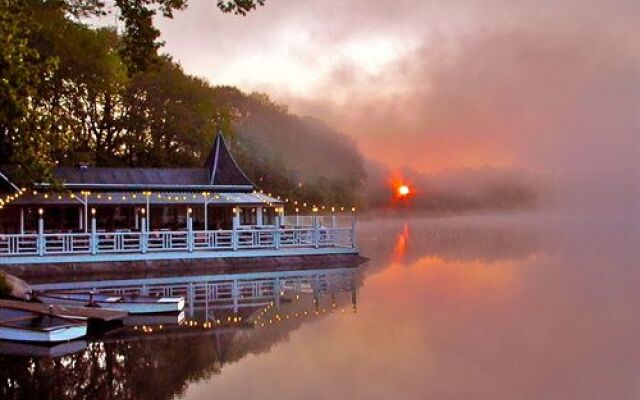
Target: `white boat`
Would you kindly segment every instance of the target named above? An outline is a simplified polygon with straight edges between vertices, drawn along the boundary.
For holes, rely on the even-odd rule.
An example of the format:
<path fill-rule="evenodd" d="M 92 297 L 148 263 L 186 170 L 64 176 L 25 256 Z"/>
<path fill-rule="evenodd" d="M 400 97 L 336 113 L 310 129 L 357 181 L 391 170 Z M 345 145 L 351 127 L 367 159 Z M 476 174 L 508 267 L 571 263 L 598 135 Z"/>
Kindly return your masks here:
<path fill-rule="evenodd" d="M 66 318 L 51 314 L 6 307 L 0 307 L 0 339 L 13 341 L 51 343 L 67 341 L 79 338 L 85 336 L 87 331 L 87 324 L 73 319 Z"/>
<path fill-rule="evenodd" d="M 51 305 L 68 306 L 96 306 L 101 308 L 125 311 L 132 314 L 169 313 L 182 311 L 185 304 L 183 297 L 159 297 L 99 294 L 87 292 L 74 293 L 56 292 L 43 292 L 35 295 L 36 298 L 43 303 Z"/>

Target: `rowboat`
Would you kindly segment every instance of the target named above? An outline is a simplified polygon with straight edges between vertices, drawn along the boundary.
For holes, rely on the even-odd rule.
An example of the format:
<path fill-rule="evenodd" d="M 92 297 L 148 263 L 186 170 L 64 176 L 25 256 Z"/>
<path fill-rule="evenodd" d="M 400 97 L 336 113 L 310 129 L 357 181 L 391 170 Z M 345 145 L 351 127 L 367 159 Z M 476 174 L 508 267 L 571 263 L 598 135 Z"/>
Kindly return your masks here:
<path fill-rule="evenodd" d="M 87 324 L 80 321 L 46 313 L 24 310 L 18 308 L 0 307 L 0 339 L 14 341 L 51 343 L 72 340 L 86 335 L 87 329 Z"/>
<path fill-rule="evenodd" d="M 63 292 L 44 292 L 35 294 L 36 299 L 46 304 L 64 306 L 94 306 L 102 308 L 126 311 L 131 314 L 169 313 L 182 311 L 185 303 L 183 297 L 160 297 L 100 294 L 88 292 L 69 293 Z"/>

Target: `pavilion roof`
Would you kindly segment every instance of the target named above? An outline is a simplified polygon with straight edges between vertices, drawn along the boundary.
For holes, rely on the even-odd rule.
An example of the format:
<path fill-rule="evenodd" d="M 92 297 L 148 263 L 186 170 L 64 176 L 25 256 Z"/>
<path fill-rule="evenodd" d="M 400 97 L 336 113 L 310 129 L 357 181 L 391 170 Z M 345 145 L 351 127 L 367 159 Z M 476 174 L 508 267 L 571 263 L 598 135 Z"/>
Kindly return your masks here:
<path fill-rule="evenodd" d="M 200 168 L 144 168 L 80 166 L 76 167 L 61 166 L 54 169 L 53 175 L 63 188 L 68 190 L 111 191 L 146 190 L 167 191 L 190 191 L 194 192 L 209 191 L 224 192 L 228 191 L 241 192 L 250 192 L 256 187 L 247 177 L 235 161 L 229 150 L 221 132 L 216 137 L 214 145 L 206 164 Z M 11 191 L 9 178 L 0 172 L 0 192 L 6 192 Z M 39 188 L 46 188 L 50 185 L 45 183 L 34 185 Z"/>
<path fill-rule="evenodd" d="M 218 185 L 241 184 L 251 186 L 255 186 L 249 179 L 238 165 L 228 148 L 222 132 L 218 132 L 212 151 L 209 156 L 206 164 L 209 175 L 209 184 L 214 185 Z"/>

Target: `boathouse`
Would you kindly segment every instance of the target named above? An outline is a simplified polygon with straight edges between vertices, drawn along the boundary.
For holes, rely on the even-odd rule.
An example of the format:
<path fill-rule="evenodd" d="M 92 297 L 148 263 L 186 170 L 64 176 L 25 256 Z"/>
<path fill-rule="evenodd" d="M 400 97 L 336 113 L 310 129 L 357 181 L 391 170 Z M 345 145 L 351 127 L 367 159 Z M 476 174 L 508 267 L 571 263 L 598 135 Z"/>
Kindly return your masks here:
<path fill-rule="evenodd" d="M 219 133 L 205 165 L 200 168 L 109 168 L 84 165 L 73 167 L 57 167 L 53 173 L 57 185 L 36 182 L 29 188 L 21 188 L 14 184 L 6 169 L 0 169 L 0 264 L 24 263 L 167 259 L 191 257 L 223 257 L 356 252 L 353 215 L 346 224 L 344 216 L 294 215 L 285 217 L 284 200 L 264 193 L 247 177 L 232 156 L 223 135 Z"/>

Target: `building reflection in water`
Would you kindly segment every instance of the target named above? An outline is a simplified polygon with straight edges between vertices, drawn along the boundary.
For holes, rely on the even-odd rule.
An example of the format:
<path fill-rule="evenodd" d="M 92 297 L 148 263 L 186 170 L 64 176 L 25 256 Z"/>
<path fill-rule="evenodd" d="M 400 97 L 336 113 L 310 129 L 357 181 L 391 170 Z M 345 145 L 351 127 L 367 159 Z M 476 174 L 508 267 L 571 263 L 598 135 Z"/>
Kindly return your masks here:
<path fill-rule="evenodd" d="M 363 281 L 358 267 L 220 275 L 152 278 L 148 279 L 40 284 L 37 289 L 94 290 L 99 292 L 177 296 L 185 296 L 187 304 L 182 315 L 130 316 L 122 325 L 83 340 L 48 346 L 0 342 L 0 399 L 169 399 L 181 394 L 189 383 L 220 374 L 225 364 L 238 361 L 248 354 L 265 352 L 303 324 L 333 314 L 343 314 L 346 319 L 356 310 L 356 289 Z"/>

